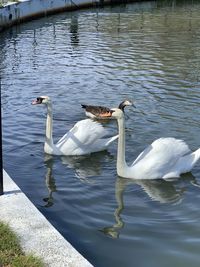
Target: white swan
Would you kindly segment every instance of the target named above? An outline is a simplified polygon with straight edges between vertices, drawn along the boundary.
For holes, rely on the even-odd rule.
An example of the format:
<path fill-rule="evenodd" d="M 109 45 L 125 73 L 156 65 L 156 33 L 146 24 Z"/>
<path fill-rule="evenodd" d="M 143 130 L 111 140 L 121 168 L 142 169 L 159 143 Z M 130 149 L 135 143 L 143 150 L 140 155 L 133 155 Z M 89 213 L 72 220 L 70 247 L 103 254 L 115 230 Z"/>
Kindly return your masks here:
<path fill-rule="evenodd" d="M 52 126 L 53 122 L 52 113 L 52 103 L 50 97 L 46 96 L 41 96 L 32 102 L 33 105 L 40 104 L 45 104 L 47 107 L 46 133 L 46 137 L 44 146 L 44 150 L 47 154 L 58 155 L 83 155 L 104 150 L 106 150 L 113 141 L 118 138 L 118 135 L 108 138 L 104 138 L 107 132 L 102 125 L 89 119 L 82 120 L 76 123 L 72 129 L 68 132 L 54 145 L 52 134 Z"/>
<path fill-rule="evenodd" d="M 141 179 L 173 178 L 178 177 L 183 173 L 189 172 L 194 166 L 200 157 L 200 148 L 195 151 L 196 152 L 191 152 L 187 145 L 184 141 L 173 138 L 161 138 L 156 140 L 142 152 L 130 166 L 127 165 L 125 158 L 125 121 L 123 112 L 119 109 L 112 109 L 112 113 L 111 117 L 115 118 L 118 122 L 119 134 L 118 142 L 117 161 L 117 172 L 119 176 L 128 178 Z"/>

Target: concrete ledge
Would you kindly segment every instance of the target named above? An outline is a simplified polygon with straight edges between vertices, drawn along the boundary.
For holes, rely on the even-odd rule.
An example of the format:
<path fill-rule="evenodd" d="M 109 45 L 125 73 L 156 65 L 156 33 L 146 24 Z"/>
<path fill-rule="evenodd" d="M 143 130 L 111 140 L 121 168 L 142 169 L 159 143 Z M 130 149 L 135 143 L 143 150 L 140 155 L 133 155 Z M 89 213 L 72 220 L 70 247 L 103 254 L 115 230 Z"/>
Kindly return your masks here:
<path fill-rule="evenodd" d="M 37 256 L 41 258 L 46 265 L 52 267 L 93 267 L 80 253 L 75 250 L 70 243 L 66 241 L 63 237 L 47 220 L 32 203 L 14 182 L 8 175 L 4 170 L 4 195 L 0 196 L 0 220 L 9 224 L 10 226 L 20 238 L 22 247 L 25 252 L 32 253 Z"/>
<path fill-rule="evenodd" d="M 56 13 L 68 10 L 79 9 L 77 8 L 88 6 L 95 5 L 96 1 L 92 0 L 37 0 L 20 0 L 17 2 L 10 2 L 1 8 L 0 9 L 0 31 L 6 28 L 15 24 L 16 24 L 39 17 L 45 16 L 52 13 Z"/>
<path fill-rule="evenodd" d="M 0 7 L 0 31 L 1 31 L 13 25 L 18 24 L 25 21 L 31 20 L 38 17 L 42 17 L 50 14 L 54 14 L 60 12 L 75 10 L 82 8 L 91 7 L 95 7 L 107 5 L 112 5 L 120 3 L 134 2 L 138 0 L 19 0 L 15 2 L 9 2 L 2 7 Z"/>
<path fill-rule="evenodd" d="M 99 1 L 101 2 L 103 0 L 20 0 L 16 2 L 7 2 L 9 3 L 0 8 L 0 31 L 10 26 L 29 20 L 39 17 L 46 16 L 46 15 L 65 11 L 68 10 L 72 10 L 79 9 L 85 7 L 94 6 L 98 5 Z"/>

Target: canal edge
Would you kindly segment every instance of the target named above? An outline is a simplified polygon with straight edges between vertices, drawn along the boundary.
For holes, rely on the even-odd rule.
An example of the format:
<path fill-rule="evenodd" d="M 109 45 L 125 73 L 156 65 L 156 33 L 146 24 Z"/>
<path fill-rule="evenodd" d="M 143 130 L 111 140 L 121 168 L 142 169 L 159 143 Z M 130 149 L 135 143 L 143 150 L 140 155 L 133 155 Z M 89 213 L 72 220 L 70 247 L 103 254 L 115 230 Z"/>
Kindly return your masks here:
<path fill-rule="evenodd" d="M 21 242 L 22 247 L 25 253 L 32 253 L 42 259 L 46 266 L 53 267 L 94 267 L 60 234 L 28 198 L 5 171 L 3 171 L 4 183 L 4 195 L 0 196 L 0 208 L 1 220 L 9 225 L 19 237 Z"/>
<path fill-rule="evenodd" d="M 114 0 L 116 1 L 110 0 L 16 0 L 16 2 L 10 2 L 0 7 L 0 32 L 14 25 L 20 24 L 20 23 L 38 18 L 44 17 L 48 15 L 54 14 L 67 11 L 72 11 L 92 7 L 102 7 L 105 5 L 115 5 L 121 3 L 134 2 L 137 0 Z"/>

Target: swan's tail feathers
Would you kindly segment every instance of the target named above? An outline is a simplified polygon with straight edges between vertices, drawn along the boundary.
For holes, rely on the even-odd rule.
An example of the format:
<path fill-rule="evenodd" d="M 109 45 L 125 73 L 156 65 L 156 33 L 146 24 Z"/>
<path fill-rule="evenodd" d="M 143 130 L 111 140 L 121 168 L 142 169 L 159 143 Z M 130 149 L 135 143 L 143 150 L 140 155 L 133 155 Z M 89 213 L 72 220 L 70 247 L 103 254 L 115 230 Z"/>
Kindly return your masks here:
<path fill-rule="evenodd" d="M 200 148 L 198 149 L 192 153 L 184 156 L 180 159 L 178 163 L 181 170 L 181 173 L 185 173 L 191 171 L 192 169 L 196 164 L 200 158 Z"/>
<path fill-rule="evenodd" d="M 105 145 L 106 145 L 106 148 L 108 146 L 119 137 L 119 135 L 115 135 L 117 136 L 114 136 L 108 139 Z"/>
<path fill-rule="evenodd" d="M 99 139 L 93 144 L 93 148 L 94 148 L 93 152 L 96 152 L 106 150 L 111 143 L 118 138 L 118 135 L 114 136 L 109 138 Z"/>
<path fill-rule="evenodd" d="M 194 152 L 192 154 L 193 159 L 192 162 L 192 169 L 194 167 L 200 158 L 200 148 L 198 149 Z"/>

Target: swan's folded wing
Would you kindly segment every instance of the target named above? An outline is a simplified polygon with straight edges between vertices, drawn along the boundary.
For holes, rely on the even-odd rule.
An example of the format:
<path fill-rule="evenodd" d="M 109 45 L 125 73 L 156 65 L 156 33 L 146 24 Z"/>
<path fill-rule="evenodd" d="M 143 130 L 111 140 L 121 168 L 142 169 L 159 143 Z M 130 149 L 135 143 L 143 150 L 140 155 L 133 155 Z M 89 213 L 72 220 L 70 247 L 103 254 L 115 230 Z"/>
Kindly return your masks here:
<path fill-rule="evenodd" d="M 160 138 L 156 140 L 150 145 L 142 152 L 139 155 L 136 159 L 132 164 L 132 166 L 138 162 L 143 159 L 147 156 L 149 157 L 150 155 L 152 156 L 157 154 L 159 157 L 161 153 L 162 157 L 163 156 L 171 158 L 172 157 L 177 159 L 185 155 L 190 152 L 191 152 L 188 146 L 183 140 L 172 138 Z"/>
<path fill-rule="evenodd" d="M 171 169 L 181 157 L 191 152 L 187 145 L 184 141 L 173 138 L 160 138 L 155 141 L 142 152 L 136 159 L 133 163 L 132 166 L 133 167 L 143 171 L 145 175 L 147 174 L 151 177 L 151 173 L 155 175 L 157 175 L 161 177 L 165 174 L 165 172 Z"/>
<path fill-rule="evenodd" d="M 72 129 L 59 140 L 57 144 L 61 144 L 64 140 L 65 142 L 69 139 L 74 139 L 74 141 L 78 141 L 76 143 L 80 145 L 88 145 L 92 143 L 96 140 L 101 138 L 107 134 L 107 132 L 103 126 L 99 123 L 91 120 L 92 119 L 84 119 L 86 120 L 82 120 L 76 123 Z"/>
<path fill-rule="evenodd" d="M 145 157 L 152 149 L 152 145 L 150 145 L 143 151 L 142 151 L 134 161 L 131 166 L 135 165 L 135 164 L 144 158 L 145 158 Z"/>
<path fill-rule="evenodd" d="M 183 140 L 169 137 L 167 138 L 160 138 L 156 140 L 152 143 L 153 150 L 158 153 L 168 153 L 168 154 L 171 158 L 172 154 L 176 159 L 176 157 L 179 158 L 186 154 L 191 152 L 191 151 L 188 146 Z"/>
<path fill-rule="evenodd" d="M 76 123 L 74 127 L 76 129 L 74 133 L 75 136 L 82 142 L 86 145 L 92 144 L 95 141 L 105 136 L 107 133 L 106 129 L 99 123 L 91 120 L 92 119 L 85 119 L 87 120 L 82 120 Z"/>

